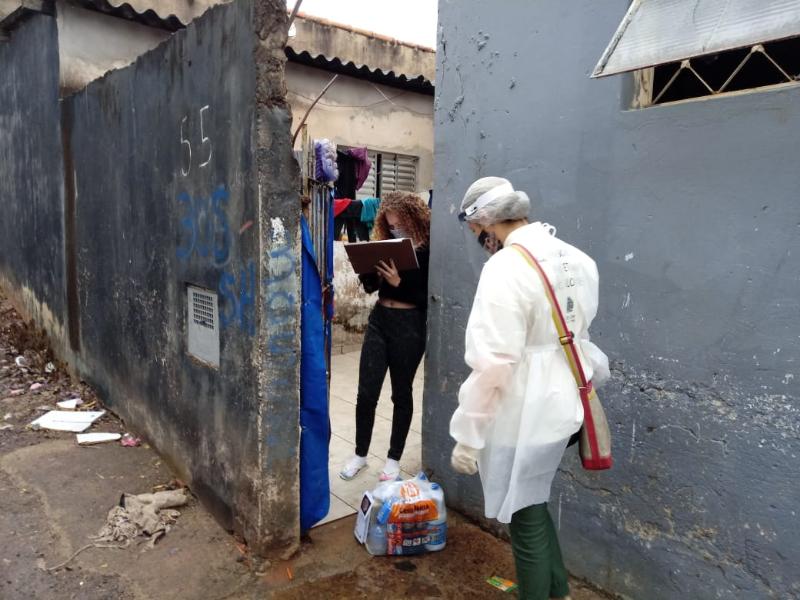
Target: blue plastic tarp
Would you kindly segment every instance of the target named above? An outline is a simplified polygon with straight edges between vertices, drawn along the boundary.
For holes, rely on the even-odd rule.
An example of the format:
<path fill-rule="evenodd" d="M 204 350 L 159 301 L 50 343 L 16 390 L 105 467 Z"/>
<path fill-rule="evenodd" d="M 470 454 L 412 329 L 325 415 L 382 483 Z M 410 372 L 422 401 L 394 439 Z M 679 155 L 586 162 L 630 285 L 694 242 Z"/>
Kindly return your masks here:
<path fill-rule="evenodd" d="M 300 447 L 300 521 L 301 531 L 305 532 L 327 515 L 330 507 L 330 494 L 328 472 L 330 425 L 328 405 L 328 386 L 326 362 L 328 351 L 325 332 L 328 326 L 324 314 L 322 287 L 309 226 L 305 218 L 301 216 L 302 240 L 302 297 L 301 320 L 301 377 L 300 394 L 301 398 L 300 417 L 301 434 Z"/>

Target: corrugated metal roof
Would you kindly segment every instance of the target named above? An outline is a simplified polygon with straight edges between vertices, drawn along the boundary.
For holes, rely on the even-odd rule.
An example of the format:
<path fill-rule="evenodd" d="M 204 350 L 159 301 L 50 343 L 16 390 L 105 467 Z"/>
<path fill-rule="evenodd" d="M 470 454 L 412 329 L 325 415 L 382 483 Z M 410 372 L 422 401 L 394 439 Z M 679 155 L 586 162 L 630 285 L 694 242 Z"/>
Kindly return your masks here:
<path fill-rule="evenodd" d="M 593 77 L 609 75 L 719 52 L 800 35 L 800 0 L 634 0 L 607 49 L 593 72 Z"/>
<path fill-rule="evenodd" d="M 433 93 L 433 82 L 435 78 L 435 51 L 430 49 L 323 19 L 301 14 L 295 19 L 296 35 L 288 40 L 286 54 L 290 60 L 321 68 L 424 93 Z"/>

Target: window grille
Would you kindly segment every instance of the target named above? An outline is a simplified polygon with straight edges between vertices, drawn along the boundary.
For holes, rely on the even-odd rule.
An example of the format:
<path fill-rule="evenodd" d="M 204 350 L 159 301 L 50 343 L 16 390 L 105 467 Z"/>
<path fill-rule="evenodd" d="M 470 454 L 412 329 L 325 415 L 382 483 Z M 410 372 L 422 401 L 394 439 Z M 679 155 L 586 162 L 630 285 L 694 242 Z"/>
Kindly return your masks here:
<path fill-rule="evenodd" d="M 708 56 L 702 56 L 654 67 L 637 78 L 637 84 L 644 87 L 638 91 L 638 107 L 642 107 L 696 98 L 714 96 L 751 89 L 756 89 L 796 83 L 800 74 L 800 37 L 760 44 L 747 48 L 732 50 Z"/>
<path fill-rule="evenodd" d="M 727 93 L 796 83 L 800 72 L 800 0 L 632 0 L 630 7 L 594 70 L 593 78 L 633 71 L 636 90 L 633 102 L 635 108 L 694 98 L 716 96 Z"/>

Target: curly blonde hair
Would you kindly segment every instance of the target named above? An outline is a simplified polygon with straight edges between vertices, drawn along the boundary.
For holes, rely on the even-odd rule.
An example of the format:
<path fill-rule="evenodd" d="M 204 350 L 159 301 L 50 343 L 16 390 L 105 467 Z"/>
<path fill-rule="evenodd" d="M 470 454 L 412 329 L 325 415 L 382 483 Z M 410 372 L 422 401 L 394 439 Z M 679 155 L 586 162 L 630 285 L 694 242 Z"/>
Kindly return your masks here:
<path fill-rule="evenodd" d="M 378 240 L 392 239 L 386 216 L 386 212 L 391 212 L 398 216 L 404 229 L 417 247 L 428 247 L 430 239 L 430 208 L 416 195 L 409 192 L 388 192 L 382 199 L 375 221 L 373 232 L 373 239 Z"/>

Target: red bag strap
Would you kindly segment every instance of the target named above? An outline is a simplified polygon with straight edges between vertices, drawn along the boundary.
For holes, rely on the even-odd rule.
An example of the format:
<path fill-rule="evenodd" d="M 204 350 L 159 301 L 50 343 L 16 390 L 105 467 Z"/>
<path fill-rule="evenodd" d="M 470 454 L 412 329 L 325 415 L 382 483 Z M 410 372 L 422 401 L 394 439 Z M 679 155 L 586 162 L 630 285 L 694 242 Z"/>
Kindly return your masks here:
<path fill-rule="evenodd" d="M 592 383 L 586 380 L 585 373 L 578 353 L 574 343 L 574 333 L 570 331 L 565 319 L 553 287 L 549 279 L 538 261 L 528 249 L 519 244 L 512 244 L 513 248 L 518 251 L 540 276 L 547 297 L 551 305 L 551 313 L 558 335 L 577 385 L 582 392 L 590 392 Z"/>

